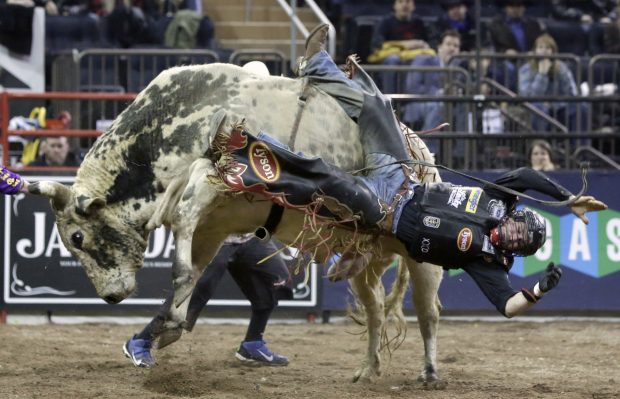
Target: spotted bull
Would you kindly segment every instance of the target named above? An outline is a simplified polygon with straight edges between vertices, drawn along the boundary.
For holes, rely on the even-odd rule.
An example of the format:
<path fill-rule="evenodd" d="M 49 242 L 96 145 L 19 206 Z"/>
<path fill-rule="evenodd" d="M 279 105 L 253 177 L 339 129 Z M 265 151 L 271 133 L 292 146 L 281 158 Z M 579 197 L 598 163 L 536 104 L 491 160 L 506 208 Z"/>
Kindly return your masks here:
<path fill-rule="evenodd" d="M 262 198 L 247 196 L 230 196 L 218 175 L 212 157 L 211 143 L 217 132 L 244 118 L 247 131 L 257 133 L 264 130 L 286 144 L 295 130 L 295 150 L 318 156 L 346 170 L 362 168 L 363 157 L 357 126 L 341 109 L 335 100 L 312 86 L 301 101 L 302 81 L 281 77 L 260 77 L 233 65 L 212 64 L 200 66 L 176 67 L 163 72 L 149 84 L 114 122 L 108 131 L 98 139 L 83 161 L 73 186 L 69 188 L 58 183 L 43 181 L 31 184 L 29 192 L 49 197 L 57 220 L 58 230 L 66 247 L 80 262 L 100 297 L 109 303 L 118 303 L 132 294 L 136 288 L 135 274 L 142 266 L 149 233 L 160 225 L 168 226 L 174 234 L 176 251 L 173 267 L 175 302 L 167 326 L 172 330 L 183 326 L 186 305 L 196 277 L 215 254 L 221 241 L 229 234 L 253 231 L 265 222 L 271 203 Z M 352 283 L 367 312 L 369 331 L 368 355 L 355 378 L 372 378 L 380 373 L 379 340 L 385 317 L 380 277 L 394 253 L 406 254 L 405 248 L 394 239 L 386 238 L 382 244 L 385 257 L 380 256 Z M 437 379 L 435 346 L 439 307 L 437 292 L 441 276 L 441 268 L 407 261 L 407 266 L 415 284 L 414 298 L 425 346 L 425 365 L 422 377 L 426 380 Z M 278 229 L 278 239 L 290 243 L 297 235 L 303 223 L 303 213 L 287 210 Z M 427 149 L 416 140 L 414 147 L 428 157 Z"/>

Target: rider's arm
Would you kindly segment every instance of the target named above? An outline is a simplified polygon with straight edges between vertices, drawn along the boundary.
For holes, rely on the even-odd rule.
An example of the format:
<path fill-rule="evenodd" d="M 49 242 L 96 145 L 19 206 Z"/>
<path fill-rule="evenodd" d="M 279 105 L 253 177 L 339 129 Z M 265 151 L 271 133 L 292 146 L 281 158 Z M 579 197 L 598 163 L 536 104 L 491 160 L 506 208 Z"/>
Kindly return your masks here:
<path fill-rule="evenodd" d="M 532 288 L 524 288 L 519 292 L 512 287 L 508 277 L 508 274 L 501 265 L 495 262 L 489 263 L 481 259 L 477 261 L 472 262 L 463 268 L 474 280 L 478 286 L 489 300 L 494 304 L 498 311 L 506 317 L 510 318 L 523 313 L 530 308 L 536 303 L 549 291 L 557 286 L 562 274 L 562 269 L 551 262 L 541 275 L 539 280 Z"/>
<path fill-rule="evenodd" d="M 501 265 L 495 262 L 489 263 L 482 259 L 470 263 L 463 268 L 473 279 L 482 292 L 501 314 L 507 317 L 515 316 L 506 312 L 508 303 L 512 297 L 522 294 L 511 286 L 507 273 Z"/>
<path fill-rule="evenodd" d="M 523 167 L 509 172 L 499 177 L 494 183 L 521 192 L 528 190 L 533 190 L 550 196 L 560 201 L 566 200 L 573 194 L 565 188 L 542 173 L 529 168 Z M 494 188 L 486 186 L 484 189 L 486 193 L 499 192 Z M 502 193 L 499 197 L 504 197 L 507 195 Z"/>

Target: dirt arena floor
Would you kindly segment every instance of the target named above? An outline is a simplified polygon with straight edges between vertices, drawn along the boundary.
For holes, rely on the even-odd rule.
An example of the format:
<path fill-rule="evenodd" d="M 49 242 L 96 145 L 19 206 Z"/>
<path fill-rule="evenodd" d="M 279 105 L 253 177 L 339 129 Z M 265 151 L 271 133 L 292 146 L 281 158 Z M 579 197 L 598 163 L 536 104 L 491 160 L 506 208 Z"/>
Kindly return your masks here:
<path fill-rule="evenodd" d="M 234 351 L 246 328 L 240 325 L 198 325 L 193 333 L 185 335 L 179 342 L 160 351 L 154 351 L 159 365 L 149 370 L 135 368 L 122 354 L 121 343 L 142 326 L 94 325 L 54 325 L 32 326 L 0 325 L 0 398 L 98 398 L 339 398 L 584 398 L 603 399 L 620 398 L 620 323 L 563 321 L 542 323 L 488 322 L 452 322 L 442 321 L 440 325 L 438 363 L 444 386 L 442 390 L 430 389 L 415 380 L 423 363 L 423 350 L 416 323 L 410 323 L 405 343 L 389 360 L 386 356 L 384 375 L 373 383 L 352 383 L 352 376 L 362 359 L 365 343 L 357 334 L 361 327 L 346 323 L 326 324 L 271 325 L 266 334 L 271 348 L 289 356 L 292 364 L 285 368 L 244 366 L 233 358 Z"/>

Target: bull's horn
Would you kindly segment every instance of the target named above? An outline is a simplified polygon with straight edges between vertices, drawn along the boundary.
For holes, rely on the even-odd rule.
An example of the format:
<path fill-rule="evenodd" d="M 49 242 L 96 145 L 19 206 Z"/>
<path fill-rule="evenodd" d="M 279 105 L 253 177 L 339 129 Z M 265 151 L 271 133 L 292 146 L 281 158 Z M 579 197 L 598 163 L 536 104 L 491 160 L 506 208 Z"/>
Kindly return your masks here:
<path fill-rule="evenodd" d="M 105 199 L 97 197 L 93 198 L 86 195 L 78 195 L 76 198 L 76 209 L 79 213 L 86 214 L 91 214 L 92 212 L 105 206 L 106 202 Z"/>
<path fill-rule="evenodd" d="M 28 186 L 28 192 L 35 195 L 41 195 L 50 198 L 52 202 L 52 206 L 57 210 L 62 210 L 70 203 L 72 196 L 71 190 L 66 186 L 58 182 L 48 181 L 40 181 L 38 182 L 30 183 Z"/>

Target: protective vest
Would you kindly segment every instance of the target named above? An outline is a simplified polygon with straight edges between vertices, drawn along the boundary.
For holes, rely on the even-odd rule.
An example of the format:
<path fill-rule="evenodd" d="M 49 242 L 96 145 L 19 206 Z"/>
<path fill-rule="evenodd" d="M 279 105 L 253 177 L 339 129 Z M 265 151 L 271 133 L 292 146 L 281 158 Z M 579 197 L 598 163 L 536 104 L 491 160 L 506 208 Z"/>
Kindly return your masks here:
<path fill-rule="evenodd" d="M 397 236 L 406 246 L 411 257 L 418 261 L 436 264 L 448 269 L 461 267 L 481 257 L 490 262 L 496 260 L 509 269 L 512 264 L 512 258 L 505 256 L 490 243 L 489 232 L 507 212 L 507 205 L 504 201 L 489 197 L 481 188 L 457 186 L 447 183 L 430 183 L 416 189 L 414 197 L 406 205 L 398 225 Z"/>

